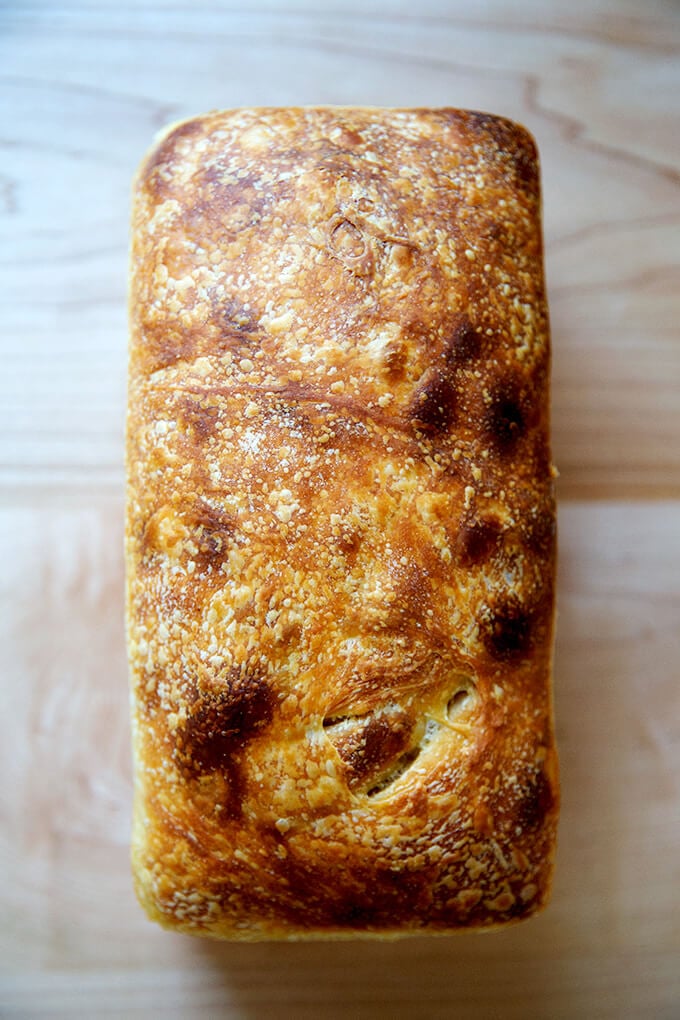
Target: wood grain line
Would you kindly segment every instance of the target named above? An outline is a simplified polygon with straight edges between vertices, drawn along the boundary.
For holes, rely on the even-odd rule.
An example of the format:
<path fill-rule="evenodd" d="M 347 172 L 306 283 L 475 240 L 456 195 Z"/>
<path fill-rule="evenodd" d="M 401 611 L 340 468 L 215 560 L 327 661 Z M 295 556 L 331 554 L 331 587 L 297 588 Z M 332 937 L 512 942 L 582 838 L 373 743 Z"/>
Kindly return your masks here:
<path fill-rule="evenodd" d="M 109 150 L 99 150 L 85 147 L 75 148 L 51 142 L 41 142 L 19 138 L 4 137 L 0 139 L 0 149 L 7 149 L 41 153 L 49 155 L 65 156 L 76 161 L 86 158 L 97 164 L 104 164 L 108 167 L 114 165 L 127 167 L 127 164 L 116 159 Z"/>
<path fill-rule="evenodd" d="M 378 59 L 386 62 L 423 68 L 443 70 L 478 77 L 505 78 L 518 76 L 511 70 L 497 71 L 444 58 L 370 46 L 362 46 L 354 42 L 339 42 L 321 37 L 307 36 L 296 34 L 273 37 L 267 34 L 264 38 L 261 34 L 229 31 L 213 33 L 209 38 L 205 34 L 185 30 L 173 32 L 159 26 L 158 30 L 151 31 L 135 30 L 118 31 L 110 28 L 105 30 L 107 38 L 161 39 L 182 42 L 190 40 L 208 47 L 214 38 L 219 38 L 228 44 L 238 48 L 244 44 L 256 42 L 274 49 L 302 49 L 357 57 L 361 59 Z M 99 32 L 77 32 L 77 38 L 89 38 Z"/>
<path fill-rule="evenodd" d="M 603 237 L 613 234 L 643 229 L 656 226 L 667 226 L 674 223 L 680 223 L 680 210 L 676 213 L 672 212 L 656 215 L 634 217 L 618 221 L 601 221 L 551 238 L 547 245 L 549 254 L 556 252 L 596 237 Z"/>
<path fill-rule="evenodd" d="M 549 120 L 557 126 L 565 140 L 606 158 L 661 177 L 676 187 L 680 187 L 680 170 L 674 166 L 662 163 L 649 157 L 602 142 L 587 136 L 587 125 L 576 117 L 551 109 L 540 100 L 541 81 L 537 74 L 524 74 L 525 87 L 524 96 L 527 109 L 536 117 Z"/>
<path fill-rule="evenodd" d="M 583 294 L 593 294 L 605 291 L 613 293 L 623 290 L 638 289 L 642 290 L 650 284 L 657 285 L 669 284 L 669 293 L 676 293 L 677 289 L 680 266 L 676 264 L 672 266 L 659 266 L 626 276 L 619 276 L 613 279 L 583 283 L 556 284 L 551 287 L 551 293 L 555 298 L 567 295 L 572 296 Z"/>
<path fill-rule="evenodd" d="M 0 84 L 25 88 L 46 89 L 55 92 L 60 92 L 81 95 L 87 98 L 98 97 L 109 99 L 119 102 L 150 107 L 155 114 L 166 116 L 170 119 L 173 113 L 177 108 L 176 104 L 161 104 L 156 100 L 140 94 L 131 95 L 126 92 L 103 87 L 99 85 L 84 84 L 60 79 L 41 78 L 29 76 L 0 74 Z"/>
<path fill-rule="evenodd" d="M 3 208 L 1 211 L 6 215 L 13 215 L 17 213 L 18 209 L 18 202 L 17 198 L 18 186 L 18 182 L 14 179 L 4 174 L 0 176 L 0 202 Z"/>
<path fill-rule="evenodd" d="M 59 261 L 61 265 L 91 260 L 106 256 L 115 255 L 119 257 L 121 262 L 125 262 L 125 249 L 119 244 L 112 244 L 104 246 L 76 251 L 66 252 L 59 255 Z M 54 258 L 31 257 L 24 259 L 11 258 L 7 259 L 0 259 L 0 265 L 14 268 L 29 265 L 34 268 L 54 264 Z"/>
<path fill-rule="evenodd" d="M 513 12 L 512 20 L 491 16 L 485 19 L 446 14 L 414 13 L 392 10 L 388 13 L 368 11 L 362 8 L 313 11 L 292 7 L 257 9 L 251 6 L 226 8 L 212 5 L 196 4 L 191 7 L 193 17 L 203 14 L 217 14 L 252 18 L 264 21 L 292 19 L 337 22 L 408 26 L 416 24 L 434 28 L 444 27 L 525 35 L 538 35 L 561 38 L 567 37 L 582 42 L 589 42 L 606 47 L 631 49 L 635 51 L 642 49 L 661 55 L 673 55 L 680 49 L 680 32 L 677 42 L 669 39 L 680 26 L 675 19 L 667 16 L 654 18 L 622 16 L 608 20 L 606 25 L 591 24 L 585 29 L 569 23 L 561 16 L 553 23 L 525 17 L 520 5 Z M 98 15 L 105 19 L 110 11 L 89 5 L 60 4 L 60 15 L 72 16 L 84 13 Z M 154 4 L 154 14 L 170 16 L 183 13 L 174 5 Z M 24 4 L 21 14 L 28 17 L 43 12 L 38 5 Z M 139 12 L 137 6 L 115 4 L 116 15 Z M 663 38 L 648 38 L 655 28 Z"/>

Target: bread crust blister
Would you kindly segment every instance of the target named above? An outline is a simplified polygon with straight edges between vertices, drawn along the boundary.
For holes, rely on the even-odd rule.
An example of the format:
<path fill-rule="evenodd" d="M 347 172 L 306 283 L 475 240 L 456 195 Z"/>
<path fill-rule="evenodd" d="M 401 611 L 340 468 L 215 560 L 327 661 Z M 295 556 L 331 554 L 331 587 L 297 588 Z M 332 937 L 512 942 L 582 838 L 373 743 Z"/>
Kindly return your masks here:
<path fill-rule="evenodd" d="M 549 442 L 549 337 L 543 273 L 538 163 L 534 143 L 525 129 L 500 118 L 466 111 L 318 108 L 221 111 L 179 124 L 166 132 L 143 163 L 135 184 L 131 266 L 128 440 L 127 585 L 135 767 L 133 862 L 137 893 L 152 919 L 181 931 L 233 939 L 386 936 L 498 926 L 530 915 L 546 902 L 552 873 L 558 797 L 550 682 L 555 564 L 555 514 Z"/>

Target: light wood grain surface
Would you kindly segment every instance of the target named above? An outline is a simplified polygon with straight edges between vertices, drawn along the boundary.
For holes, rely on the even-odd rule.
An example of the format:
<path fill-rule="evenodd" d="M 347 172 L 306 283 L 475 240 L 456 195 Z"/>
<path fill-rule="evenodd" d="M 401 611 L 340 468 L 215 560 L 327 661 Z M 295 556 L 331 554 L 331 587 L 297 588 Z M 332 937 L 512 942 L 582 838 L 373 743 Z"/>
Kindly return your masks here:
<path fill-rule="evenodd" d="M 0 1013 L 1 1017 L 340 1018 L 676 1018 L 680 1013 L 680 7 L 676 0 L 450 0 L 348 0 L 227 3 L 0 0 Z M 504 114 L 524 122 L 537 136 L 543 163 L 547 267 L 554 340 L 554 447 L 560 471 L 560 568 L 556 703 L 563 778 L 563 808 L 555 898 L 542 917 L 500 934 L 370 945 L 216 945 L 165 933 L 146 922 L 132 896 L 127 856 L 131 780 L 122 606 L 122 445 L 125 384 L 127 226 L 130 176 L 153 135 L 166 122 L 218 106 L 302 103 L 464 106 Z"/>

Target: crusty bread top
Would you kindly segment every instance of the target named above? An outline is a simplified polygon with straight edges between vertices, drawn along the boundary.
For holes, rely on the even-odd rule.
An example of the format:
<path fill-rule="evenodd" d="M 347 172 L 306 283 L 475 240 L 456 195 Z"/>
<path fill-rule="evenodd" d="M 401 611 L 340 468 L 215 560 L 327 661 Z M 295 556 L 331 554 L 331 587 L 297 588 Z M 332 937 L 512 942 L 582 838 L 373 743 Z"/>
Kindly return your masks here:
<path fill-rule="evenodd" d="M 398 933 L 496 925 L 530 914 L 547 899 L 558 803 L 550 687 L 554 567 L 554 511 L 548 423 L 549 340 L 542 263 L 539 182 L 535 147 L 527 131 L 503 119 L 457 110 L 313 109 L 216 112 L 170 129 L 148 156 L 136 181 L 133 227 L 128 445 L 128 615 L 137 771 L 133 860 L 140 897 L 153 918 L 183 930 L 236 938 Z"/>

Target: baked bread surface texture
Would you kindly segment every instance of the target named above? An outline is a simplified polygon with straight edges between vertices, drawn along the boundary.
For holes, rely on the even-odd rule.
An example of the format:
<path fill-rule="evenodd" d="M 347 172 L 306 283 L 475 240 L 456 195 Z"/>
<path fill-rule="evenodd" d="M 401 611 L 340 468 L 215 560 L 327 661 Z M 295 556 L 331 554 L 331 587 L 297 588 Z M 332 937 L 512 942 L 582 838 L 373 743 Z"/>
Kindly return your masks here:
<path fill-rule="evenodd" d="M 462 111 L 318 108 L 222 111 L 179 124 L 162 138 L 141 167 L 134 193 L 128 436 L 127 587 L 135 767 L 133 866 L 138 896 L 151 917 L 168 927 L 214 937 L 250 939 L 395 935 L 497 926 L 528 916 L 546 903 L 553 865 L 558 793 L 550 682 L 556 520 L 549 443 L 549 340 L 543 276 L 538 167 L 534 144 L 525 129 L 497 117 Z"/>

